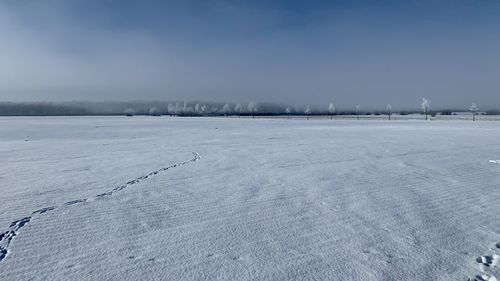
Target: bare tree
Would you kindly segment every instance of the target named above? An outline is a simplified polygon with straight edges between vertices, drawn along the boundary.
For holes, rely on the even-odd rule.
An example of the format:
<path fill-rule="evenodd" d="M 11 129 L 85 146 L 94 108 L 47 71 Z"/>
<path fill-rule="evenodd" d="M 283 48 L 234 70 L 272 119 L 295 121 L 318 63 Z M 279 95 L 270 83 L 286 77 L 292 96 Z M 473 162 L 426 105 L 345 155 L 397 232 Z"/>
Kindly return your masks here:
<path fill-rule="evenodd" d="M 309 120 L 309 115 L 311 114 L 311 110 L 308 104 L 305 108 L 304 112 L 306 115 L 306 119 Z"/>
<path fill-rule="evenodd" d="M 388 115 L 388 119 L 391 120 L 392 108 L 391 104 L 387 104 L 386 108 L 387 110 Z"/>
<path fill-rule="evenodd" d="M 359 120 L 360 111 L 361 107 L 360 105 L 356 105 L 356 112 L 357 120 Z"/>
<path fill-rule="evenodd" d="M 421 108 L 423 109 L 426 119 L 427 121 L 428 119 L 428 112 L 430 105 L 430 100 L 429 100 L 425 98 L 422 99 Z"/>
<path fill-rule="evenodd" d="M 334 113 L 335 115 L 336 110 L 334 104 L 332 103 L 334 102 L 330 103 L 328 110 L 330 115 L 330 118 L 332 121 L 333 117 Z"/>
<path fill-rule="evenodd" d="M 473 121 L 475 121 L 475 116 L 477 111 L 479 110 L 476 104 L 474 103 L 473 102 L 469 108 L 470 109 L 468 110 L 472 112 Z"/>

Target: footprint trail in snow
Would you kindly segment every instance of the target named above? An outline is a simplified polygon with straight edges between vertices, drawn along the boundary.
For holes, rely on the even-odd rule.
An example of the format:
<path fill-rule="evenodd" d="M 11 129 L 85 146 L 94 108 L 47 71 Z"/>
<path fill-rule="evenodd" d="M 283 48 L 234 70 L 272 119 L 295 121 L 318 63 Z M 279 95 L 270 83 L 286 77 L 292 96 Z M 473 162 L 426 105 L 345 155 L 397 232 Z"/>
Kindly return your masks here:
<path fill-rule="evenodd" d="M 68 201 L 59 206 L 49 206 L 32 212 L 31 215 L 11 222 L 11 223 L 7 231 L 0 233 L 0 263 L 7 257 L 12 240 L 19 234 L 19 230 L 31 221 L 35 217 L 53 211 L 59 207 L 68 206 L 72 206 L 84 203 L 88 203 L 97 200 L 113 195 L 117 192 L 125 189 L 130 186 L 141 182 L 151 177 L 169 169 L 185 165 L 198 160 L 202 158 L 200 156 L 197 152 L 192 152 L 194 157 L 189 160 L 167 166 L 139 177 L 124 184 L 114 188 L 110 191 L 102 193 L 90 198 L 85 198 Z"/>

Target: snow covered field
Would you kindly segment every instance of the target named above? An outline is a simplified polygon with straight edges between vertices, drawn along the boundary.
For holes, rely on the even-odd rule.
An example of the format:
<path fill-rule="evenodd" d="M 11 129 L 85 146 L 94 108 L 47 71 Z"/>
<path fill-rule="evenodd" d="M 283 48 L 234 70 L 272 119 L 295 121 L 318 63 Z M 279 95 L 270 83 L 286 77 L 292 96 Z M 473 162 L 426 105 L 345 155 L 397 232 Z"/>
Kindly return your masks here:
<path fill-rule="evenodd" d="M 500 278 L 500 198 L 500 158 L 500 122 L 430 121 L 281 120 L 234 118 L 103 117 L 0 118 L 0 267 L 0 280 L 458 280 Z"/>

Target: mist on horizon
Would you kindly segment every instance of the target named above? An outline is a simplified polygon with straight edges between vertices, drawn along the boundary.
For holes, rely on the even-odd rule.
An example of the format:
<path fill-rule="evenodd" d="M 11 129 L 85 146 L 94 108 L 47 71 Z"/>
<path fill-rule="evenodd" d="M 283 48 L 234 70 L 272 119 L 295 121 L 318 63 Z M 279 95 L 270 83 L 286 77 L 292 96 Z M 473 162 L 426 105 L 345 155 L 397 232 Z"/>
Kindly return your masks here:
<path fill-rule="evenodd" d="M 0 45 L 0 101 L 129 101 L 134 100 L 244 102 L 252 101 L 299 105 L 326 105 L 332 101 L 341 107 L 351 108 L 358 104 L 367 109 L 384 107 L 390 102 L 395 108 L 408 109 L 418 108 L 422 97 L 428 97 L 435 108 L 467 108 L 473 101 L 481 108 L 500 108 L 500 36 L 500 1 L 307 1 L 61 1 L 42 1 L 9 1 L 0 3 L 0 36 L 4 39 Z"/>

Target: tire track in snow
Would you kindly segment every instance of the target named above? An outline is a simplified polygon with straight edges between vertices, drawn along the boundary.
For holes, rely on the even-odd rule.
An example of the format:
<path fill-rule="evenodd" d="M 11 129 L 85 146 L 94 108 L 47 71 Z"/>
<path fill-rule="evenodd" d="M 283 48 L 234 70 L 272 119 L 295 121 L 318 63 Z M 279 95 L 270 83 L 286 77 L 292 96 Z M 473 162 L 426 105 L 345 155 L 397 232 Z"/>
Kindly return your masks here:
<path fill-rule="evenodd" d="M 167 166 L 139 177 L 126 183 L 116 187 L 111 190 L 89 198 L 84 198 L 68 201 L 58 206 L 51 206 L 40 209 L 33 212 L 28 216 L 22 218 L 11 222 L 8 230 L 0 234 L 0 263 L 7 257 L 12 240 L 19 234 L 19 230 L 31 221 L 35 217 L 52 211 L 60 207 L 67 206 L 71 206 L 94 201 L 105 198 L 125 189 L 130 186 L 134 185 L 160 173 L 168 170 L 172 168 L 179 167 L 201 159 L 200 155 L 196 152 L 192 152 L 194 157 L 189 160 Z"/>

